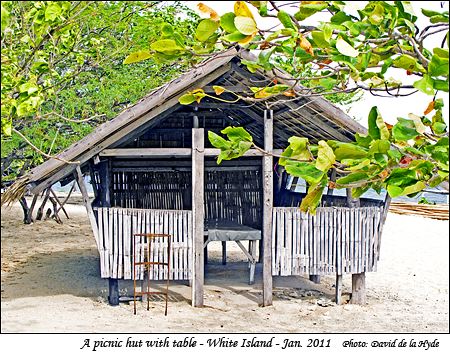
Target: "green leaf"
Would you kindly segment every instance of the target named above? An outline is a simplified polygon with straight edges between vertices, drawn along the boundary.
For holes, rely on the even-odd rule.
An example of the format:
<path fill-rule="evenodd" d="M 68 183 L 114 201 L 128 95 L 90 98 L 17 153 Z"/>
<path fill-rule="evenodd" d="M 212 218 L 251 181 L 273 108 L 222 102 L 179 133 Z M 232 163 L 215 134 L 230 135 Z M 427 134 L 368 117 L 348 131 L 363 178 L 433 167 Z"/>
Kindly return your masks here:
<path fill-rule="evenodd" d="M 237 31 L 230 34 L 228 34 L 224 36 L 223 37 L 224 40 L 230 42 L 238 42 L 246 38 L 248 36 L 243 34 L 238 31 Z"/>
<path fill-rule="evenodd" d="M 284 92 L 290 88 L 290 86 L 277 84 L 278 85 L 270 86 L 272 87 L 267 87 L 265 88 L 265 92 L 272 95 L 277 94 Z"/>
<path fill-rule="evenodd" d="M 397 150 L 393 150 L 389 149 L 387 153 L 389 157 L 397 163 L 401 160 L 402 156 L 401 152 Z"/>
<path fill-rule="evenodd" d="M 447 58 L 442 58 L 436 55 L 433 55 L 430 63 L 428 69 L 430 75 L 438 77 L 439 76 L 448 76 L 449 70 L 449 59 Z"/>
<path fill-rule="evenodd" d="M 288 141 L 290 144 L 282 154 L 283 157 L 289 157 L 294 160 L 299 160 L 303 161 L 311 159 L 310 153 L 307 148 L 308 144 L 308 139 L 301 137 L 293 136 L 288 139 Z M 287 162 L 287 158 L 279 158 L 279 164 L 284 166 Z"/>
<path fill-rule="evenodd" d="M 441 15 L 441 13 L 433 10 L 421 9 L 422 14 L 426 16 L 427 17 L 429 17 Z"/>
<path fill-rule="evenodd" d="M 381 140 L 377 140 L 373 141 L 371 145 L 369 150 L 369 154 L 372 155 L 376 153 L 386 154 L 390 148 L 390 143 L 388 140 L 384 140 L 380 139 Z"/>
<path fill-rule="evenodd" d="M 291 160 L 288 160 L 285 166 L 286 172 L 291 175 L 295 177 L 299 177 L 303 179 L 311 185 L 319 183 L 324 175 L 324 173 L 316 168 L 313 164 L 305 162 L 299 162 Z"/>
<path fill-rule="evenodd" d="M 377 164 L 381 167 L 383 168 L 387 166 L 389 158 L 388 157 L 386 154 L 376 153 L 374 153 L 374 159 Z"/>
<path fill-rule="evenodd" d="M 416 130 L 416 125 L 415 127 L 414 121 L 402 118 L 398 118 L 398 122 L 393 126 L 392 130 L 393 138 L 397 141 L 406 141 L 410 139 L 412 139 L 418 136 L 419 134 Z"/>
<path fill-rule="evenodd" d="M 356 133 L 355 136 L 356 141 L 358 145 L 363 146 L 361 147 L 369 148 L 372 141 L 372 138 L 368 135 L 369 136 L 365 136 L 359 133 Z"/>
<path fill-rule="evenodd" d="M 445 133 L 447 127 L 445 123 L 435 122 L 437 123 L 433 123 L 432 127 L 433 131 L 437 134 L 441 134 Z"/>
<path fill-rule="evenodd" d="M 55 2 L 50 2 L 49 6 L 45 9 L 45 20 L 48 21 L 54 21 L 61 13 L 61 7 Z"/>
<path fill-rule="evenodd" d="M 316 3 L 310 4 L 301 3 L 300 6 L 299 10 L 294 16 L 298 21 L 302 21 L 318 12 L 323 10 L 328 7 L 328 6 L 327 2 L 323 1 L 321 1 Z"/>
<path fill-rule="evenodd" d="M 354 198 L 358 198 L 362 196 L 369 188 L 369 186 L 363 186 L 361 187 L 351 188 L 352 197 Z"/>
<path fill-rule="evenodd" d="M 316 47 L 324 48 L 328 48 L 330 46 L 329 42 L 325 39 L 325 36 L 323 31 L 312 31 L 311 35 Z"/>
<path fill-rule="evenodd" d="M 374 139 L 389 139 L 390 135 L 389 131 L 381 116 L 380 112 L 376 106 L 373 106 L 369 113 L 368 120 L 368 131 L 370 136 Z"/>
<path fill-rule="evenodd" d="M 391 172 L 389 176 L 385 181 L 387 184 L 397 186 L 405 186 L 410 185 L 416 182 L 417 180 L 415 171 L 408 168 L 394 168 Z"/>
<path fill-rule="evenodd" d="M 172 25 L 168 24 L 169 23 L 164 23 L 161 27 L 161 32 L 163 36 L 169 37 L 173 35 L 174 33 L 174 31 Z"/>
<path fill-rule="evenodd" d="M 315 185 L 310 187 L 307 194 L 302 200 L 301 204 L 300 205 L 300 209 L 304 212 L 309 212 L 314 215 L 318 206 L 319 206 L 326 184 L 320 183 L 323 185 Z"/>
<path fill-rule="evenodd" d="M 179 99 L 179 103 L 183 105 L 188 105 L 196 101 L 196 97 L 192 94 L 190 93 L 182 95 Z"/>
<path fill-rule="evenodd" d="M 346 56 L 353 57 L 357 57 L 359 53 L 359 51 L 358 51 L 341 37 L 337 37 L 339 38 L 336 41 L 336 49 L 342 54 Z"/>
<path fill-rule="evenodd" d="M 324 40 L 329 42 L 333 33 L 333 29 L 331 25 L 327 23 L 324 23 L 321 27 L 322 30 L 324 35 Z"/>
<path fill-rule="evenodd" d="M 297 29 L 288 13 L 282 10 L 280 10 L 277 15 L 278 18 L 282 24 L 285 28 L 290 28 L 296 30 L 298 30 Z"/>
<path fill-rule="evenodd" d="M 434 87 L 435 89 L 440 91 L 449 92 L 449 82 L 446 80 L 434 79 L 434 83 L 433 81 Z"/>
<path fill-rule="evenodd" d="M 201 21 L 197 27 L 195 34 L 195 38 L 200 41 L 202 42 L 206 42 L 215 32 L 219 27 L 219 22 L 214 21 L 208 18 Z"/>
<path fill-rule="evenodd" d="M 309 153 L 307 149 L 307 146 L 309 142 L 308 138 L 302 137 L 293 136 L 288 139 L 288 141 L 294 153 L 300 154 L 301 152 L 302 156 L 301 158 L 295 158 L 298 159 L 309 159 L 310 157 Z M 305 154 L 308 153 L 307 155 Z"/>
<path fill-rule="evenodd" d="M 7 27 L 9 23 L 10 15 L 10 14 L 7 9 L 2 6 L 1 7 L 1 32 L 3 33 L 4 31 Z"/>
<path fill-rule="evenodd" d="M 336 180 L 336 184 L 343 186 L 360 182 L 366 182 L 369 178 L 369 176 L 365 173 L 360 172 L 356 172 L 347 175 Z"/>
<path fill-rule="evenodd" d="M 8 137 L 10 137 L 12 134 L 12 122 L 11 120 L 3 121 L 3 118 L 2 120 L 2 134 L 3 134 Z"/>
<path fill-rule="evenodd" d="M 123 62 L 123 64 L 128 64 L 142 61 L 148 59 L 152 57 L 151 53 L 149 51 L 141 50 L 143 51 L 138 51 L 130 54 L 127 56 Z"/>
<path fill-rule="evenodd" d="M 228 12 L 221 16 L 220 21 L 220 25 L 226 32 L 231 33 L 238 31 L 234 23 L 234 22 L 236 15 L 232 12 Z"/>
<path fill-rule="evenodd" d="M 444 15 L 435 15 L 437 16 L 433 16 L 430 18 L 430 22 L 433 24 L 440 23 L 448 23 L 449 21 L 449 17 Z"/>
<path fill-rule="evenodd" d="M 426 71 L 422 65 L 418 62 L 418 60 L 409 55 L 405 54 L 403 54 L 393 60 L 392 63 L 395 67 L 401 68 L 412 72 L 420 72 L 425 73 Z"/>
<path fill-rule="evenodd" d="M 253 138 L 252 137 L 244 128 L 240 127 L 235 127 L 229 126 L 222 130 L 221 133 L 226 134 L 229 140 L 234 141 L 242 141 L 253 142 Z"/>
<path fill-rule="evenodd" d="M 352 21 L 352 18 L 344 12 L 342 11 L 338 11 L 336 14 L 331 17 L 330 21 L 331 23 L 339 25 L 347 21 Z"/>
<path fill-rule="evenodd" d="M 433 79 L 429 76 L 424 74 L 423 78 L 413 83 L 413 86 L 417 89 L 428 95 L 434 95 L 434 83 Z"/>
<path fill-rule="evenodd" d="M 371 162 L 370 159 L 361 159 L 358 164 L 347 167 L 346 170 L 353 171 L 358 171 L 367 169 Z M 342 161 L 342 164 L 344 164 L 344 161 Z M 354 163 L 354 160 L 353 161 Z"/>
<path fill-rule="evenodd" d="M 253 35 L 256 31 L 257 33 L 257 27 L 255 22 L 251 17 L 236 16 L 234 20 L 235 27 L 236 27 L 239 32 L 245 35 Z"/>
<path fill-rule="evenodd" d="M 323 140 L 322 140 L 318 142 L 318 153 L 315 166 L 316 166 L 316 168 L 323 172 L 327 172 L 335 162 L 336 158 L 331 147 Z"/>
<path fill-rule="evenodd" d="M 357 159 L 366 158 L 368 154 L 368 151 L 363 147 L 349 143 L 345 143 L 340 145 L 334 150 L 334 152 L 336 159 L 336 160 L 341 161 L 344 159 Z"/>
<path fill-rule="evenodd" d="M 442 58 L 450 59 L 449 58 L 449 51 L 450 50 L 437 47 L 433 49 L 433 53 L 438 56 Z"/>
<path fill-rule="evenodd" d="M 208 131 L 208 138 L 211 144 L 216 148 L 218 148 L 222 150 L 226 150 L 231 148 L 231 143 L 226 140 L 222 137 L 215 133 L 211 131 Z"/>
<path fill-rule="evenodd" d="M 388 193 L 391 198 L 394 198 L 399 196 L 402 195 L 404 189 L 398 186 L 392 185 L 388 185 L 387 188 Z"/>
<path fill-rule="evenodd" d="M 150 46 L 151 49 L 155 51 L 167 54 L 172 54 L 177 51 L 181 51 L 185 49 L 184 48 L 179 46 L 176 42 L 175 40 L 169 39 L 162 39 L 164 40 L 159 40 L 155 42 L 153 42 Z"/>
<path fill-rule="evenodd" d="M 276 49 L 277 48 L 273 47 L 269 49 L 263 50 L 259 53 L 258 58 L 259 63 L 265 67 L 266 69 L 266 66 L 270 66 L 270 58 Z"/>
<path fill-rule="evenodd" d="M 232 155 L 232 150 L 222 150 L 219 155 L 217 159 L 217 164 L 222 164 L 220 163 L 224 160 L 230 160 Z"/>
<path fill-rule="evenodd" d="M 414 184 L 406 187 L 405 187 L 401 195 L 409 195 L 420 192 L 421 191 L 426 188 L 426 184 L 424 182 L 420 181 L 419 181 Z"/>
<path fill-rule="evenodd" d="M 31 95 L 33 93 L 38 91 L 39 89 L 35 83 L 33 82 L 27 82 L 19 86 L 19 91 L 22 93 L 26 93 L 29 95 Z"/>

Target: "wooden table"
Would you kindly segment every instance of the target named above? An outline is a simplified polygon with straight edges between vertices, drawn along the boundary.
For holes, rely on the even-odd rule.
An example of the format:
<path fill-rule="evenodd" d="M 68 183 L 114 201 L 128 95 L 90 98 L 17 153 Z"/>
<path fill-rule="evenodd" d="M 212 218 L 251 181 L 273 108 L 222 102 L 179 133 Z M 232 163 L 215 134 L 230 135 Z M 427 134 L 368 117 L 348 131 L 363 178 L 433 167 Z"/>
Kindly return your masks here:
<path fill-rule="evenodd" d="M 213 241 L 222 241 L 222 263 L 226 265 L 226 241 L 234 241 L 248 258 L 250 271 L 249 284 L 253 284 L 256 264 L 256 242 L 261 239 L 261 231 L 245 225 L 239 224 L 235 222 L 227 220 L 208 220 L 205 226 L 205 233 L 204 231 L 205 239 L 204 245 L 205 253 L 205 264 L 207 261 L 207 244 Z M 240 241 L 249 241 L 249 249 L 248 251 Z"/>

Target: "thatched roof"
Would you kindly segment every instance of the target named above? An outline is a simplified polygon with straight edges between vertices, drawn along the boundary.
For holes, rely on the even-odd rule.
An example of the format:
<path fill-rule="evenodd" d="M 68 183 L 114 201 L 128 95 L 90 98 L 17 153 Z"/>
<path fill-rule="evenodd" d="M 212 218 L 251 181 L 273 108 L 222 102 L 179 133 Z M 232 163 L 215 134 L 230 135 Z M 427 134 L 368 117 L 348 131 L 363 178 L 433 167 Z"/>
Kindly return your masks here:
<path fill-rule="evenodd" d="M 25 180 L 21 180 L 19 185 L 12 186 L 6 194 L 6 201 L 19 195 L 28 186 L 34 194 L 73 174 L 76 165 L 82 166 L 105 149 L 114 148 L 135 137 L 169 114 L 181 109 L 177 99 L 187 91 L 207 86 L 218 85 L 232 87 L 238 92 L 239 88 L 268 85 L 275 77 L 279 83 L 294 84 L 286 73 L 276 69 L 269 73 L 261 71 L 250 73 L 245 66 L 241 64 L 241 59 L 252 60 L 253 56 L 249 51 L 232 48 L 225 52 L 215 55 L 173 80 L 154 90 L 134 105 L 128 108 L 113 119 L 100 125 L 91 133 L 62 152 L 57 157 L 63 160 L 50 159 L 30 171 Z M 225 119 L 234 125 L 244 125 L 254 136 L 256 141 L 263 139 L 261 128 L 262 118 L 261 113 L 269 106 L 274 112 L 274 148 L 283 148 L 287 143 L 287 138 L 293 135 L 309 137 L 313 142 L 322 139 L 336 139 L 342 141 L 352 141 L 356 132 L 365 133 L 366 129 L 338 108 L 320 96 L 311 97 L 287 98 L 283 101 L 265 100 L 251 104 L 243 103 L 230 105 L 226 108 L 222 105 L 206 100 L 202 102 L 209 113 L 222 113 Z"/>

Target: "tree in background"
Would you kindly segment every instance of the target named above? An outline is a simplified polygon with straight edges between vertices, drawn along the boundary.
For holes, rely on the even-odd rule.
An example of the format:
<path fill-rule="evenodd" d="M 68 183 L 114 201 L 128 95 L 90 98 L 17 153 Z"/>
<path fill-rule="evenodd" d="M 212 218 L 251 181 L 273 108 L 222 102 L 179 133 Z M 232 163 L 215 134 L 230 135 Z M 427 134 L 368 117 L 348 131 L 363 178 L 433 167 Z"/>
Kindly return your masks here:
<path fill-rule="evenodd" d="M 284 101 L 301 96 L 309 98 L 353 93 L 359 90 L 368 91 L 374 95 L 407 96 L 421 91 L 431 97 L 424 105 L 424 113 L 409 114 L 392 125 L 385 123 L 376 107 L 372 108 L 368 116 L 368 134 L 356 134 L 355 143 L 344 143 L 332 140 L 309 143 L 308 138 L 290 137 L 288 146 L 278 161 L 290 175 L 303 178 L 309 185 L 308 192 L 301 205 L 302 210 L 314 213 L 326 187 L 350 188 L 354 197 L 358 197 L 371 188 L 379 192 L 385 188 L 391 197 L 403 195 L 414 196 L 428 186 L 433 187 L 448 181 L 449 159 L 449 141 L 446 123 L 443 118 L 443 101 L 439 93 L 448 93 L 449 53 L 449 11 L 420 10 L 429 21 L 422 29 L 416 26 L 417 17 L 408 1 L 377 1 L 350 3 L 339 1 L 311 1 L 289 2 L 261 1 L 236 1 L 233 11 L 220 16 L 216 11 L 201 3 L 197 6 L 206 16 L 190 34 L 192 45 L 185 38 L 182 42 L 168 30 L 162 38 L 151 43 L 149 47 L 129 55 L 125 62 L 134 62 L 154 58 L 180 59 L 190 61 L 194 58 L 203 58 L 226 51 L 229 47 L 236 47 L 240 51 L 255 50 L 254 60 L 241 60 L 250 72 L 263 71 L 272 76 L 266 84 L 248 88 L 248 94 L 231 93 L 222 87 L 216 85 L 216 95 L 231 101 L 266 101 L 269 107 L 274 101 Z M 264 151 L 254 144 L 252 136 L 243 128 L 227 127 L 222 132 L 227 139 L 209 131 L 209 141 L 216 147 L 222 149 L 217 162 L 239 157 L 252 147 Z M 209 96 L 200 88 L 180 96 L 180 103 L 189 104 Z M 269 29 L 259 28 L 255 20 L 254 12 L 263 17 L 272 18 L 277 25 Z M 439 46 L 428 48 L 429 40 L 438 36 Z M 291 76 L 275 71 L 275 67 L 280 64 Z M 330 180 L 331 169 L 338 173 L 338 180 Z M 411 79 L 408 84 L 400 80 L 404 75 Z M 321 21 L 313 21 L 320 13 Z"/>
<path fill-rule="evenodd" d="M 40 1 L 28 2 L 10 1 L 1 3 L 1 45 L 2 57 L 1 61 L 2 179 L 2 185 L 9 183 L 21 173 L 41 163 L 47 158 L 64 149 L 87 134 L 98 124 L 112 118 L 127 106 L 135 102 L 154 88 L 178 75 L 186 67 L 155 59 L 131 67 L 123 65 L 123 60 L 129 52 L 144 47 L 161 37 L 161 25 L 166 24 L 175 27 L 182 37 L 195 30 L 198 16 L 179 2 L 169 4 L 152 1 L 85 2 L 81 1 Z"/>

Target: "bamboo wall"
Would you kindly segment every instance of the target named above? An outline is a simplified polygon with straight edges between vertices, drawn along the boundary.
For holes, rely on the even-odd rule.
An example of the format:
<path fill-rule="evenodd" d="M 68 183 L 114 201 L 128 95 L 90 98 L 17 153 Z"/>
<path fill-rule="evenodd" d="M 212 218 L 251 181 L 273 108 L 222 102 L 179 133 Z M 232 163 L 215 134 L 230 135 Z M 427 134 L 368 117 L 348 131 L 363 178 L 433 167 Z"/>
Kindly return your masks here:
<path fill-rule="evenodd" d="M 150 210 L 119 208 L 96 208 L 97 212 L 100 243 L 100 265 L 102 278 L 133 279 L 133 255 L 132 238 L 134 233 L 163 233 L 172 235 L 171 242 L 172 250 L 170 274 L 170 280 L 186 280 L 192 278 L 192 218 L 191 211 L 181 210 Z M 167 238 L 156 239 L 152 245 L 151 261 L 162 260 L 167 263 L 166 249 L 167 245 Z M 150 279 L 167 279 L 167 267 L 154 265 L 150 273 Z M 137 275 L 139 279 L 143 279 L 142 266 L 138 266 Z M 135 251 L 139 261 L 143 260 L 143 251 Z M 142 238 L 136 238 L 136 244 L 141 243 Z"/>
<path fill-rule="evenodd" d="M 280 276 L 308 274 L 319 275 L 370 272 L 376 270 L 380 252 L 382 207 L 371 207 L 350 208 L 340 207 L 324 207 L 318 208 L 315 216 L 301 212 L 298 208 L 279 208 L 273 208 L 272 273 Z"/>

